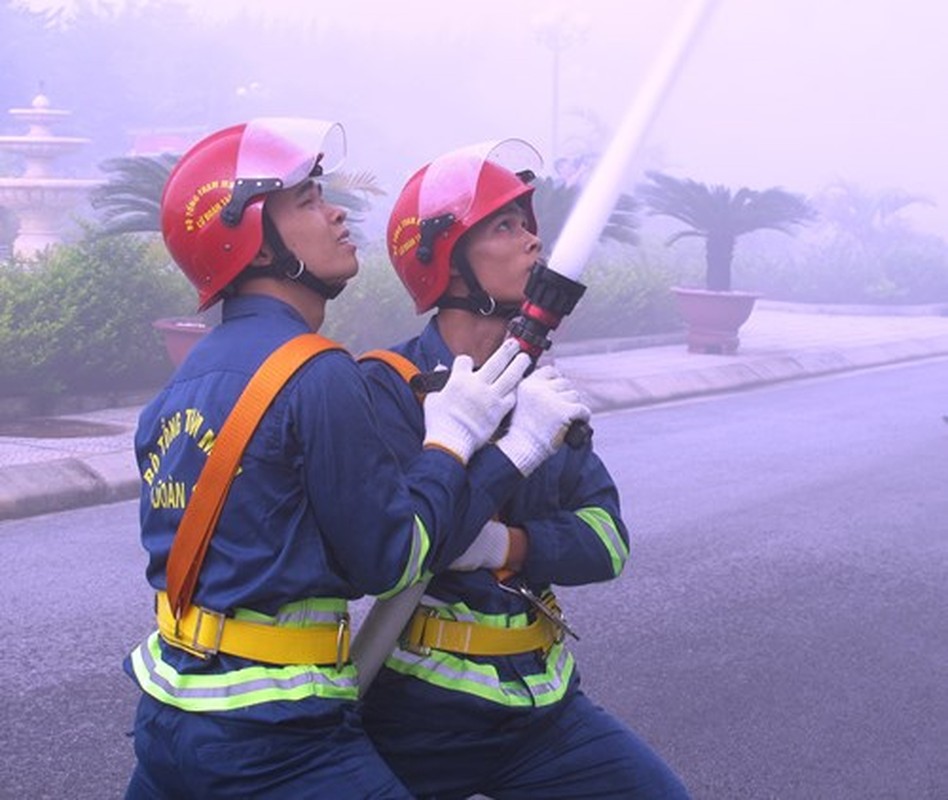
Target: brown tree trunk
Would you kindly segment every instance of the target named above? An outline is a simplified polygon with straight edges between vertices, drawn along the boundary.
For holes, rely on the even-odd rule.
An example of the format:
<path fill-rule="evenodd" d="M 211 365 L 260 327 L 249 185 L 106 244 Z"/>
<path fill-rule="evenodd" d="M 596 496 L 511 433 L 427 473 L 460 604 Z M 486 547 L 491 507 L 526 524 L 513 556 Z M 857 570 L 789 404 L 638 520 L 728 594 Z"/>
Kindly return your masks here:
<path fill-rule="evenodd" d="M 714 291 L 731 291 L 731 267 L 733 259 L 735 243 L 735 237 L 730 234 L 708 235 L 706 242 L 706 289 Z"/>

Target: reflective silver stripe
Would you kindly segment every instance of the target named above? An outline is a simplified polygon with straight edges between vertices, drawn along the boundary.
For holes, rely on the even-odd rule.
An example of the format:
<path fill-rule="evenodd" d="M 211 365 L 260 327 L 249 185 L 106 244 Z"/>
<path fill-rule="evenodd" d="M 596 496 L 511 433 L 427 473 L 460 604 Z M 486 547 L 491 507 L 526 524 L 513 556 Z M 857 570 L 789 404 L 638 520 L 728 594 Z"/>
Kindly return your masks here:
<path fill-rule="evenodd" d="M 525 627 L 531 623 L 531 619 L 526 612 L 518 612 L 514 614 L 498 613 L 490 614 L 473 610 L 464 602 L 449 603 L 424 595 L 420 605 L 435 609 L 439 618 L 463 622 L 469 622 L 499 628 L 514 628 Z"/>
<path fill-rule="evenodd" d="M 336 624 L 347 611 L 347 602 L 340 598 L 309 598 L 284 605 L 272 616 L 248 609 L 239 608 L 234 611 L 234 618 L 265 624 L 295 628 L 305 627 L 318 624 Z"/>
<path fill-rule="evenodd" d="M 163 661 L 159 635 L 155 631 L 131 655 L 133 671 L 142 690 L 164 703 L 189 711 L 202 712 L 233 710 L 268 702 L 301 700 L 312 697 L 355 701 L 358 693 L 356 668 L 350 663 L 338 671 L 331 667 L 300 665 L 276 667 L 259 665 L 225 673 L 192 675 L 178 673 L 173 666 Z"/>
<path fill-rule="evenodd" d="M 278 626 L 289 627 L 304 627 L 321 623 L 336 624 L 339 620 L 339 614 L 334 612 L 319 611 L 312 609 L 299 609 L 294 611 L 278 613 L 274 619 L 274 624 Z"/>
<path fill-rule="evenodd" d="M 594 531 L 608 552 L 612 566 L 614 576 L 618 576 L 628 560 L 629 554 L 628 547 L 619 533 L 618 527 L 610 514 L 600 507 L 587 507 L 576 510 L 575 514 Z"/>
<path fill-rule="evenodd" d="M 575 667 L 573 657 L 563 643 L 553 645 L 547 659 L 545 671 L 524 677 L 521 681 L 501 681 L 494 666 L 489 663 L 474 662 L 443 651 L 435 651 L 426 657 L 397 648 L 385 663 L 386 667 L 405 675 L 409 675 L 442 688 L 472 695 L 509 707 L 544 706 L 558 702 L 564 695 Z"/>
<path fill-rule="evenodd" d="M 561 698 L 567 686 L 575 666 L 572 656 L 561 643 L 556 650 L 551 649 L 550 660 L 555 661 L 553 667 L 546 672 L 526 676 L 525 680 L 529 686 L 534 699 L 544 698 L 545 702 L 537 704 L 548 704 Z"/>
<path fill-rule="evenodd" d="M 401 591 L 408 586 L 418 582 L 422 576 L 423 565 L 430 548 L 430 539 L 423 521 L 416 515 L 413 522 L 412 543 L 408 561 L 401 577 L 394 587 L 378 597 L 385 599 Z"/>

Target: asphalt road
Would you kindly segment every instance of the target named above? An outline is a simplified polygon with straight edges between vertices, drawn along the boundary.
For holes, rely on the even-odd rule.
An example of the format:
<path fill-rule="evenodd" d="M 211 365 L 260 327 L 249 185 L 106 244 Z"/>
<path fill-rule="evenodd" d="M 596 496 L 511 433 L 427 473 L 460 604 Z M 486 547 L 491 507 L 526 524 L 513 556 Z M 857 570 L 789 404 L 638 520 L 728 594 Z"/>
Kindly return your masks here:
<path fill-rule="evenodd" d="M 560 592 L 583 639 L 575 647 L 588 693 L 621 716 L 658 749 L 684 777 L 696 799 L 941 798 L 948 796 L 948 598 L 947 492 L 948 458 L 948 361 L 940 360 L 652 408 L 600 415 L 593 421 L 599 448 L 621 487 L 626 517 L 633 528 L 633 564 L 618 581 Z M 133 762 L 129 732 L 137 694 L 119 666 L 124 653 L 150 628 L 150 597 L 145 589 L 134 502 L 0 523 L 0 621 L 8 634 L 0 651 L 0 677 L 7 694 L 0 706 L 0 798 L 120 798 Z"/>
<path fill-rule="evenodd" d="M 563 592 L 583 639 L 576 648 L 589 693 L 617 712 L 659 749 L 684 777 L 696 798 L 907 799 L 948 798 L 948 424 L 948 361 L 864 372 L 596 419 L 596 439 L 623 492 L 625 515 L 634 527 L 633 563 L 618 582 Z"/>

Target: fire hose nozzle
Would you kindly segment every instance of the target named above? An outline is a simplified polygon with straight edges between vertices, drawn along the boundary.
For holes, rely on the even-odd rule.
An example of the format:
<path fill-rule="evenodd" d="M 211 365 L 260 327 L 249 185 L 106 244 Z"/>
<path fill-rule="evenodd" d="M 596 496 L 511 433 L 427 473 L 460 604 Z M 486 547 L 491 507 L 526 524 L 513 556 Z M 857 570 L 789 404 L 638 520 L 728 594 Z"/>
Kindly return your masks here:
<path fill-rule="evenodd" d="M 552 344 L 547 334 L 557 327 L 563 318 L 573 310 L 586 289 L 585 285 L 563 275 L 549 268 L 543 260 L 538 260 L 533 266 L 525 290 L 525 300 L 518 315 L 510 322 L 508 329 L 511 337 L 517 340 L 523 351 L 529 354 L 535 363 Z M 450 374 L 447 369 L 433 372 L 421 373 L 413 377 L 410 384 L 414 392 L 421 394 L 442 390 Z M 577 419 L 569 428 L 564 439 L 565 443 L 572 448 L 579 448 L 588 442 L 592 434 L 592 428 L 585 422 Z"/>
<path fill-rule="evenodd" d="M 538 260 L 533 266 L 525 288 L 525 300 L 518 316 L 513 319 L 509 326 L 510 334 L 520 342 L 522 347 L 535 361 L 551 344 L 548 335 L 574 308 L 586 289 L 585 285 L 560 274 L 549 268 L 543 260 Z"/>

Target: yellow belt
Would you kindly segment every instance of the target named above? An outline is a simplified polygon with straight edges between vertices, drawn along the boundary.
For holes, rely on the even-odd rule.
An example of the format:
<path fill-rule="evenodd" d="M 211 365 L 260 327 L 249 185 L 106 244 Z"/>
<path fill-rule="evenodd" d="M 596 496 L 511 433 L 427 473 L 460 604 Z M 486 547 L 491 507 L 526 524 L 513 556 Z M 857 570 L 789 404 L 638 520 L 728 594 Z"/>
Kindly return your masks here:
<path fill-rule="evenodd" d="M 513 655 L 537 650 L 548 651 L 553 644 L 563 639 L 563 632 L 551 620 L 541 616 L 527 626 L 515 628 L 503 628 L 476 623 L 444 619 L 436 616 L 437 610 L 426 606 L 419 606 L 409 623 L 401 642 L 403 648 L 420 655 L 429 655 L 432 650 L 441 650 L 468 655 Z"/>
<path fill-rule="evenodd" d="M 338 669 L 349 660 L 350 631 L 348 614 L 342 614 L 337 624 L 320 624 L 303 628 L 288 628 L 226 617 L 220 613 L 191 604 L 180 619 L 175 619 L 166 592 L 157 592 L 156 597 L 156 614 L 160 634 L 166 642 L 201 658 L 208 658 L 220 652 L 270 664 L 284 665 L 297 664 L 333 665 Z"/>

